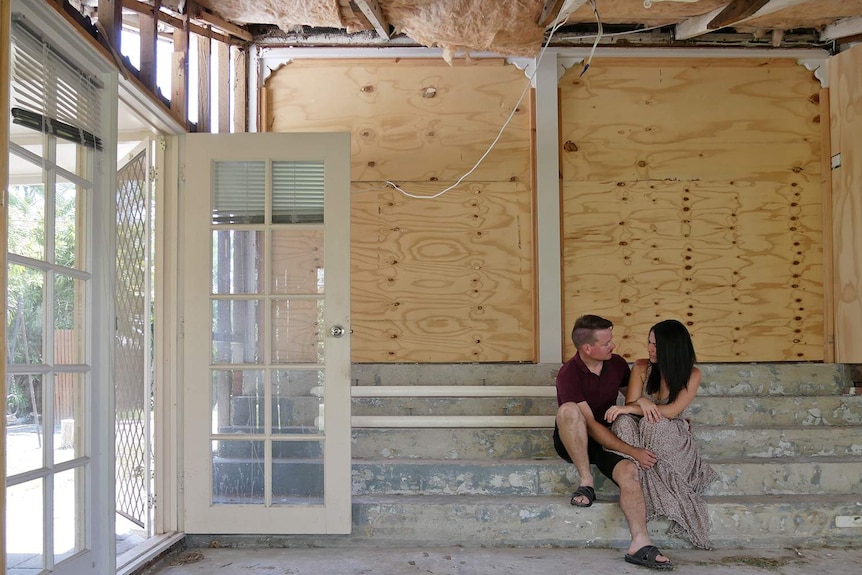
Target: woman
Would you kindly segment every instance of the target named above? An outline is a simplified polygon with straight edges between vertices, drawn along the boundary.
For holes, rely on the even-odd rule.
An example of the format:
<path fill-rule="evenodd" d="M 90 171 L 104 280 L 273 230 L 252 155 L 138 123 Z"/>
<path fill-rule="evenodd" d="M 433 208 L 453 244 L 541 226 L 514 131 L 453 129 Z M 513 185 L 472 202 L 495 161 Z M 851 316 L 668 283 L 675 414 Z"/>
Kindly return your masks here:
<path fill-rule="evenodd" d="M 716 477 L 714 470 L 700 458 L 693 435 L 687 409 L 695 396 L 701 381 L 701 371 L 694 365 L 696 358 L 690 335 L 683 324 L 675 320 L 665 320 L 652 327 L 648 337 L 649 358 L 639 359 L 633 365 L 626 394 L 626 405 L 610 407 L 605 416 L 615 434 L 627 443 L 653 451 L 659 459 L 655 466 L 642 472 L 642 484 L 647 510 L 647 520 L 664 516 L 671 520 L 669 534 L 685 538 L 697 547 L 710 549 L 708 509 L 701 495 Z"/>

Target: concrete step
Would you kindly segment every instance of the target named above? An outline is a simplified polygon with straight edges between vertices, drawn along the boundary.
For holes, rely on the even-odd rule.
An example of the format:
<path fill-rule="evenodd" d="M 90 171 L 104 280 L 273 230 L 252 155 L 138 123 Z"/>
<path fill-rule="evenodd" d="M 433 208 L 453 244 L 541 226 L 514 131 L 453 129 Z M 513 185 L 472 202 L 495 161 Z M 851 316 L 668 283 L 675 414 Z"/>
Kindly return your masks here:
<path fill-rule="evenodd" d="M 435 545 L 492 546 L 525 546 L 624 547 L 630 538 L 623 516 L 615 500 L 602 498 L 590 508 L 582 509 L 569 505 L 568 497 L 408 496 L 366 497 L 354 497 L 354 527 L 351 539 L 370 542 L 378 546 L 410 544 L 433 541 Z M 836 527 L 837 517 L 855 517 L 862 514 L 862 506 L 857 498 L 849 498 L 845 495 L 757 495 L 741 497 L 707 497 L 712 525 L 712 543 L 716 548 L 771 547 L 806 545 L 858 545 L 862 527 Z M 658 546 L 666 548 L 689 547 L 688 542 L 666 536 L 668 522 L 659 520 L 649 523 L 650 534 Z"/>
<path fill-rule="evenodd" d="M 531 461 L 521 460 L 489 462 L 485 460 L 440 462 L 433 460 L 355 461 L 352 467 L 353 495 L 421 495 L 560 496 L 570 494 L 579 485 L 579 477 L 573 466 L 560 459 Z M 742 458 L 709 461 L 719 478 L 708 489 L 708 494 L 724 496 L 799 494 L 842 494 L 862 492 L 862 457 L 838 458 L 833 457 L 799 458 L 790 457 L 777 460 L 758 458 Z M 612 496 L 618 494 L 617 486 L 594 469 L 597 493 Z"/>
<path fill-rule="evenodd" d="M 558 457 L 552 445 L 550 428 L 354 428 L 353 433 L 352 459 L 414 459 L 469 460 L 553 459 Z M 702 455 L 707 459 L 746 457 L 862 456 L 862 426 L 762 427 L 742 427 L 694 425 L 695 437 Z"/>
<path fill-rule="evenodd" d="M 781 426 L 862 425 L 862 395 L 840 395 L 831 396 L 697 396 L 689 408 L 697 425 L 760 426 Z M 532 416 L 539 415 L 552 416 L 556 413 L 557 405 L 556 399 L 552 397 L 364 397 L 352 399 L 352 416 L 378 416 L 397 415 L 418 416 L 517 415 Z"/>
<path fill-rule="evenodd" d="M 352 510 L 353 526 L 350 535 L 218 536 L 220 544 L 271 547 L 366 547 L 387 548 L 410 547 L 503 547 L 626 548 L 631 538 L 616 499 L 601 497 L 592 507 L 584 509 L 571 506 L 567 497 L 464 496 L 358 496 L 353 498 Z M 820 546 L 857 547 L 862 536 L 862 526 L 842 527 L 837 526 L 858 523 L 853 519 L 862 515 L 862 504 L 855 498 L 839 495 L 759 495 L 744 497 L 707 497 L 712 526 L 711 535 L 713 547 L 719 549 L 803 547 L 808 548 Z M 688 542 L 667 536 L 668 521 L 658 520 L 649 523 L 650 537 L 663 549 L 690 548 Z"/>
<path fill-rule="evenodd" d="M 839 364 L 807 363 L 745 364 L 722 363 L 718 364 L 698 364 L 703 373 L 700 393 L 704 395 L 840 395 L 847 386 L 850 376 L 848 368 Z M 363 386 L 446 386 L 523 385 L 552 386 L 560 364 L 353 364 L 352 369 L 352 384 Z"/>

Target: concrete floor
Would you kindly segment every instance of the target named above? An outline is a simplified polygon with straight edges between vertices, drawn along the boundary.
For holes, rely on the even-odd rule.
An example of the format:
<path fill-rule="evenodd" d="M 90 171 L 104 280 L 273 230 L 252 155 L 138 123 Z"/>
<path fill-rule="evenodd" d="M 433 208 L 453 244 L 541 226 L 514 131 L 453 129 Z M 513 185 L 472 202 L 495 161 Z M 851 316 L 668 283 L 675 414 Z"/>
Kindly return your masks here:
<path fill-rule="evenodd" d="M 297 549 L 271 548 L 259 549 L 237 548 L 185 549 L 167 558 L 162 566 L 147 574 L 172 575 L 255 575 L 587 575 L 644 575 L 652 570 L 623 562 L 623 550 L 538 548 L 534 549 L 507 548 L 501 549 L 434 548 L 384 549 L 333 548 Z M 668 550 L 668 555 L 675 563 L 675 572 L 696 575 L 840 575 L 859 572 L 862 561 L 862 549 L 814 548 L 810 549 L 744 550 L 724 550 L 711 552 L 699 550 Z"/>

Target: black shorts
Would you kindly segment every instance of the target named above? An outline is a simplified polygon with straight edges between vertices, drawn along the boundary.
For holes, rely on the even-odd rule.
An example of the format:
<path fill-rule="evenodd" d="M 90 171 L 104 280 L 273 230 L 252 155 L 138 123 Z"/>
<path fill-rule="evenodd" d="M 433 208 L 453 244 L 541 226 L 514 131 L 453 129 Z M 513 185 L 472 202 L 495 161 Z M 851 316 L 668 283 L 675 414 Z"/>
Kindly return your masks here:
<path fill-rule="evenodd" d="M 595 464 L 601 473 L 616 483 L 613 479 L 612 472 L 618 463 L 626 458 L 616 453 L 606 450 L 597 442 L 590 438 L 588 440 L 588 456 L 591 464 Z M 572 460 L 561 440 L 556 424 L 553 434 L 554 447 L 559 456 L 567 462 L 572 463 Z"/>

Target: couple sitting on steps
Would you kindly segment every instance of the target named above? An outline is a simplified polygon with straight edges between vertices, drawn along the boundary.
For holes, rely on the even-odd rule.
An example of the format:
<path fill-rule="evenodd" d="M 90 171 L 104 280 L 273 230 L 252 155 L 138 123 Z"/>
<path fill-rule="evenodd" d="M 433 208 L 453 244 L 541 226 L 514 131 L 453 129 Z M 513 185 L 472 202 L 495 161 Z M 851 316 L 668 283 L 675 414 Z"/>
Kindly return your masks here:
<path fill-rule="evenodd" d="M 556 381 L 558 408 L 553 439 L 557 453 L 577 469 L 581 482 L 571 499 L 571 505 L 588 508 L 596 498 L 591 463 L 620 488 L 619 503 L 631 533 L 631 542 L 624 558 L 627 562 L 655 569 L 673 569 L 673 564 L 652 542 L 647 531 L 647 521 L 664 516 L 671 521 L 669 534 L 684 537 L 697 547 L 709 549 L 709 519 L 706 505 L 701 495 L 716 476 L 712 468 L 701 460 L 693 436 L 687 410 L 701 383 L 701 371 L 693 365 L 696 359 L 690 335 L 684 325 L 675 320 L 662 321 L 651 328 L 648 337 L 648 358 L 637 360 L 631 368 L 621 356 L 613 353 L 612 322 L 596 315 L 583 315 L 576 320 L 572 333 L 576 354 L 560 368 Z M 620 388 L 625 388 L 625 405 L 616 405 Z"/>

